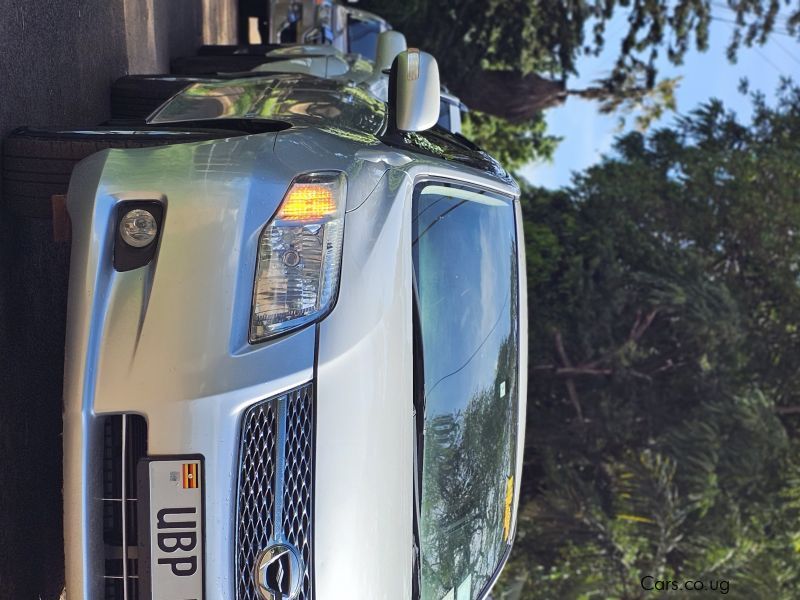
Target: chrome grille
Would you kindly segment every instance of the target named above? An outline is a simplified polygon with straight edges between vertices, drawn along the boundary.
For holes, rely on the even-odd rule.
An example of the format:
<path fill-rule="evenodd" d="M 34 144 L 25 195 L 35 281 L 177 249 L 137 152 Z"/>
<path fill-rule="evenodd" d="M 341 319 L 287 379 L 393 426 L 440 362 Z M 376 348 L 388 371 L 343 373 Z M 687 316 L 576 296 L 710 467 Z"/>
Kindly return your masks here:
<path fill-rule="evenodd" d="M 252 572 L 259 552 L 273 535 L 275 499 L 273 482 L 276 469 L 276 412 L 272 403 L 261 403 L 246 413 L 243 429 L 238 505 L 237 562 L 240 568 L 240 576 L 238 580 L 238 597 L 243 600 L 259 600 L 259 596 L 247 575 Z"/>
<path fill-rule="evenodd" d="M 255 564 L 261 552 L 273 543 L 288 543 L 299 551 L 304 563 L 303 584 L 297 600 L 312 600 L 313 524 L 312 488 L 313 484 L 313 387 L 309 384 L 277 397 L 259 403 L 248 409 L 243 417 L 240 456 L 237 520 L 237 600 L 260 600 L 254 577 Z"/>
<path fill-rule="evenodd" d="M 309 600 L 310 596 L 311 576 L 310 566 L 311 562 L 311 516 L 312 512 L 311 495 L 313 481 L 312 460 L 313 425 L 312 414 L 312 405 L 310 399 L 299 395 L 293 395 L 288 398 L 287 415 L 283 496 L 283 511 L 282 526 L 284 539 L 300 551 L 304 563 L 307 567 L 303 575 L 303 590 L 298 597 L 299 600 Z"/>
<path fill-rule="evenodd" d="M 146 421 L 140 415 L 117 415 L 104 418 L 103 428 L 104 437 L 103 458 L 103 506 L 104 592 L 105 600 L 137 600 L 139 591 L 138 566 L 137 512 L 138 502 L 136 469 L 139 460 L 147 454 L 147 436 Z"/>

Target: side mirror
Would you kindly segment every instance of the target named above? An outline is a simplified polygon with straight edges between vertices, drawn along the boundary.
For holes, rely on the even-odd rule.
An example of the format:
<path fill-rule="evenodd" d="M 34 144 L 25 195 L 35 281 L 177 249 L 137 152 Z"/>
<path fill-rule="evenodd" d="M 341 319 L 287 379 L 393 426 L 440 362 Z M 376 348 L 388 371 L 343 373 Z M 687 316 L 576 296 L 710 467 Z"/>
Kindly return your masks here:
<path fill-rule="evenodd" d="M 407 49 L 407 44 L 405 36 L 397 31 L 389 30 L 378 34 L 376 56 L 374 70 L 375 75 L 380 76 L 386 70 L 390 69 L 395 58 L 399 54 Z"/>
<path fill-rule="evenodd" d="M 393 62 L 389 79 L 389 128 L 404 131 L 423 131 L 432 127 L 437 123 L 440 112 L 440 83 L 438 65 L 435 59 L 429 54 L 412 48 L 399 54 Z"/>

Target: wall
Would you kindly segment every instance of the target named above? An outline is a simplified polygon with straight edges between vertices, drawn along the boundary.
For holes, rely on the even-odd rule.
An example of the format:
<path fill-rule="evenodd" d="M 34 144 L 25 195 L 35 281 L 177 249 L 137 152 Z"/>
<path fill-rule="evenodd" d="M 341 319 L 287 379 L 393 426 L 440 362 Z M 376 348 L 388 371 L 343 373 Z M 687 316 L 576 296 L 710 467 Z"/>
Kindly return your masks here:
<path fill-rule="evenodd" d="M 61 496 L 61 381 L 63 368 L 64 306 L 69 246 L 52 242 L 50 219 L 15 218 L 5 211 L 0 191 L 0 600 L 57 599 L 63 584 Z M 232 43 L 235 19 L 234 0 L 0 0 L 0 140 L 18 126 L 61 127 L 92 127 L 109 119 L 109 84 L 124 74 L 168 72 L 170 58 L 191 54 L 202 43 Z"/>

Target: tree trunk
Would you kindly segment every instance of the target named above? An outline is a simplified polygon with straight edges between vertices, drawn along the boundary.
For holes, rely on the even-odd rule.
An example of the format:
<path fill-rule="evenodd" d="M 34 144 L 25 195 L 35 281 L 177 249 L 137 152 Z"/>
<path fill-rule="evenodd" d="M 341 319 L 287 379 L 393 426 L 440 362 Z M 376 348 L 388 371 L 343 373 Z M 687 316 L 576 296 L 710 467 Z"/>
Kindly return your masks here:
<path fill-rule="evenodd" d="M 547 79 L 535 74 L 524 75 L 520 72 L 508 70 L 483 70 L 477 69 L 453 90 L 468 108 L 496 116 L 514 122 L 522 122 L 531 120 L 543 110 L 560 104 L 565 100 L 567 93 L 563 82 Z"/>

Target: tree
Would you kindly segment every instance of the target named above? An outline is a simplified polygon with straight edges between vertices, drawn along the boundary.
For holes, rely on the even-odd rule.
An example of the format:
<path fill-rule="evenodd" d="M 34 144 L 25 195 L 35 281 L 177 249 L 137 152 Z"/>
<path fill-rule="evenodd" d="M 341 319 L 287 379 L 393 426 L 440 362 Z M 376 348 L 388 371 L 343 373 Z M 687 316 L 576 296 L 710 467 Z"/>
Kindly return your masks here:
<path fill-rule="evenodd" d="M 774 32 L 800 38 L 800 6 L 788 0 L 771 0 L 766 4 L 756 0 L 677 0 L 631 1 L 613 0 L 579 0 L 575 2 L 537 2 L 530 0 L 415 0 L 399 3 L 388 0 L 362 0 L 363 7 L 381 14 L 407 35 L 409 43 L 433 52 L 442 65 L 446 82 L 471 109 L 521 123 L 534 119 L 541 110 L 559 104 L 571 93 L 604 101 L 638 103 L 642 97 L 657 88 L 656 60 L 663 51 L 673 64 L 680 64 L 692 44 L 701 50 L 707 49 L 709 24 L 714 17 L 731 22 L 732 36 L 728 48 L 729 57 L 734 61 L 739 47 L 763 44 Z M 576 74 L 580 57 L 599 53 L 606 44 L 606 27 L 621 11 L 627 25 L 613 69 L 588 89 L 569 89 L 569 77 Z"/>
<path fill-rule="evenodd" d="M 785 83 L 773 108 L 756 95 L 752 122 L 743 125 L 717 101 L 710 101 L 671 127 L 644 135 L 634 132 L 618 139 L 614 155 L 576 177 L 571 188 L 556 192 L 526 187 L 524 197 L 531 327 L 531 361 L 528 425 L 519 529 L 514 554 L 496 596 L 515 588 L 521 600 L 571 598 L 647 598 L 641 579 L 684 581 L 690 579 L 725 587 L 732 598 L 795 598 L 800 596 L 800 407 L 800 357 L 796 351 L 800 324 L 800 148 L 800 90 Z"/>
<path fill-rule="evenodd" d="M 472 110 L 466 116 L 463 127 L 464 135 L 480 147 L 487 149 L 508 171 L 514 171 L 535 159 L 547 159 L 551 158 L 559 139 L 546 133 L 546 121 L 541 113 L 526 123 L 513 123 L 498 117 Z"/>

